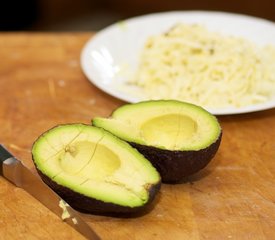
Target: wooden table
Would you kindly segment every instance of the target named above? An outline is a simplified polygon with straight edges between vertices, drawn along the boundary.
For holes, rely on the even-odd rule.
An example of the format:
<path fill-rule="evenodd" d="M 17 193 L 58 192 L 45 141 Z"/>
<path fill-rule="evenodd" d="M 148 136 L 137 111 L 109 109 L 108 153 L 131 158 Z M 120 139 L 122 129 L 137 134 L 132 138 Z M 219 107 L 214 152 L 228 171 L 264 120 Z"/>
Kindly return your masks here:
<path fill-rule="evenodd" d="M 135 218 L 117 218 L 89 215 L 84 217 L 103 239 L 161 239 L 165 240 L 190 239 L 249 239 L 266 240 L 275 239 L 275 109 L 256 113 L 232 116 L 219 117 L 224 133 L 222 143 L 217 155 L 204 171 L 187 179 L 185 183 L 174 185 L 163 184 L 152 211 L 145 215 Z M 35 172 L 29 151 L 38 135 L 57 124 L 77 122 L 89 123 L 94 116 L 107 116 L 117 107 L 124 103 L 107 95 L 91 84 L 82 73 L 79 62 L 80 50 L 93 33 L 51 33 L 39 34 L 21 33 L 1 34 L 0 40 L 0 141 L 30 168 Z M 0 239 L 56 239 L 84 239 L 76 232 L 23 190 L 16 187 L 0 176 Z"/>

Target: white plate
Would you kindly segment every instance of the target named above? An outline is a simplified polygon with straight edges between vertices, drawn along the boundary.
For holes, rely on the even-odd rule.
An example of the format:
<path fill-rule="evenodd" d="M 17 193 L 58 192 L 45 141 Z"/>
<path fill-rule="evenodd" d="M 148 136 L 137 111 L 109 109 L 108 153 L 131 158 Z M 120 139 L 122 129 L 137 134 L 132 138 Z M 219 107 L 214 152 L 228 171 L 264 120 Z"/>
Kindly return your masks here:
<path fill-rule="evenodd" d="M 82 51 L 81 58 L 81 65 L 85 74 L 92 83 L 102 90 L 111 95 L 127 102 L 137 102 L 145 99 L 134 94 L 135 89 L 126 92 L 116 87 L 127 79 L 127 77 L 134 73 L 137 66 L 139 54 L 142 49 L 144 43 L 149 36 L 155 34 L 162 33 L 178 22 L 204 24 L 210 30 L 242 37 L 249 39 L 258 44 L 275 43 L 275 24 L 269 21 L 261 19 L 243 15 L 219 12 L 189 11 L 183 11 L 179 12 L 170 12 L 147 15 L 126 20 L 112 25 L 102 30 L 89 40 Z M 275 107 L 275 98 L 271 101 L 261 104 L 238 108 L 233 107 L 225 109 L 207 109 L 212 113 L 218 115 L 244 113 L 258 111 L 273 108 Z M 126 62 L 128 74 L 125 71 L 124 75 L 117 74 L 121 69 Z"/>

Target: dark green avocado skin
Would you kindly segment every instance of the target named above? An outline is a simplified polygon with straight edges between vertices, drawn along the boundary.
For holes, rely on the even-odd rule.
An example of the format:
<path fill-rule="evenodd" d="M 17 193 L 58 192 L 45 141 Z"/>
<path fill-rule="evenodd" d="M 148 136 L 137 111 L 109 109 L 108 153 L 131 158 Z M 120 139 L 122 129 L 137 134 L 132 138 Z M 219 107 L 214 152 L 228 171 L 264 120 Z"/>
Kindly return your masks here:
<path fill-rule="evenodd" d="M 204 168 L 211 160 L 215 155 L 220 145 L 222 137 L 222 131 L 217 140 L 209 146 L 207 148 L 196 151 L 177 151 L 165 150 L 150 146 L 141 145 L 136 143 L 130 142 L 129 143 L 148 159 L 152 164 L 156 168 L 160 174 L 162 179 L 162 182 L 167 183 L 176 183 L 193 174 Z"/>
<path fill-rule="evenodd" d="M 161 183 L 160 181 L 155 185 L 150 186 L 149 190 L 149 200 L 143 206 L 135 207 L 130 207 L 118 205 L 114 203 L 106 202 L 91 198 L 79 193 L 72 190 L 64 186 L 62 186 L 57 183 L 44 174 L 38 169 L 36 168 L 38 173 L 43 181 L 51 188 L 67 203 L 72 207 L 77 210 L 84 213 L 89 213 L 93 214 L 106 215 L 120 216 L 119 213 L 125 216 L 129 216 L 127 214 L 137 213 L 147 211 L 150 204 L 153 200 L 160 189 Z"/>

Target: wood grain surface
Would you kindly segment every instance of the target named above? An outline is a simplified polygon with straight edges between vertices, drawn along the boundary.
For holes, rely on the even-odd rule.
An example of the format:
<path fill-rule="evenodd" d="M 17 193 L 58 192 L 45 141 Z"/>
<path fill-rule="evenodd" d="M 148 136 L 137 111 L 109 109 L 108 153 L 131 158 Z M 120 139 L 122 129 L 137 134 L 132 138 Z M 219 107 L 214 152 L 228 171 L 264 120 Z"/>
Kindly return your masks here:
<path fill-rule="evenodd" d="M 214 239 L 249 239 L 266 240 L 275 239 L 275 109 L 256 113 L 219 117 L 223 130 L 222 144 L 216 156 L 205 169 L 180 184 L 173 185 L 163 184 L 160 192 L 151 211 L 144 215 L 133 218 L 119 218 L 90 215 L 83 216 L 103 239 L 157 239 L 166 240 L 189 239 L 193 240 Z M 117 107 L 123 104 L 123 102 L 107 95 L 91 84 L 81 71 L 79 60 L 81 50 L 86 41 L 94 34 L 90 33 L 47 33 L 43 34 L 17 33 L 0 33 L 0 142 L 6 145 L 8 149 L 34 171 L 30 150 L 34 141 L 41 133 L 58 124 L 76 122 L 89 123 L 94 116 L 107 116 Z M 0 176 L 0 239 L 31 239 L 79 240 L 84 238 L 23 190 L 16 187 Z"/>

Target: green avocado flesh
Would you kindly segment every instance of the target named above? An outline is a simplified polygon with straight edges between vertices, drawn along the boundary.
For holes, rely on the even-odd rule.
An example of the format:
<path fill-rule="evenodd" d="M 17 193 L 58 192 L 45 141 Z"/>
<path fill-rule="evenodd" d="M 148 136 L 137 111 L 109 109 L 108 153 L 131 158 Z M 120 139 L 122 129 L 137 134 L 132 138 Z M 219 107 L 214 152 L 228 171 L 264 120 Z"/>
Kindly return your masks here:
<path fill-rule="evenodd" d="M 205 110 L 200 107 L 187 103 L 171 100 L 157 100 L 125 105 L 114 111 L 110 118 L 96 118 L 92 121 L 94 126 L 101 127 L 126 141 L 148 146 L 153 146 L 162 149 L 170 150 L 174 151 L 179 150 L 179 151 L 198 150 L 202 149 L 210 145 L 217 140 L 221 132 L 220 126 L 216 118 Z"/>
<path fill-rule="evenodd" d="M 60 188 L 61 193 L 69 192 L 70 195 L 77 194 L 86 198 L 94 199 L 100 202 L 132 208 L 143 206 L 149 201 L 152 196 L 150 192 L 153 187 L 159 184 L 160 178 L 158 173 L 148 160 L 143 157 L 138 151 L 125 142 L 121 140 L 104 130 L 92 126 L 81 124 L 69 124 L 57 126 L 53 128 L 41 135 L 33 145 L 32 153 L 34 162 L 39 172 Z M 81 197 L 78 197 L 76 201 L 81 201 Z M 73 202 L 75 206 L 79 203 Z"/>

